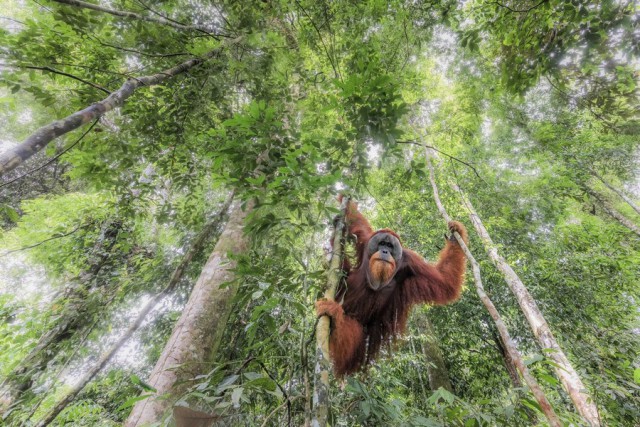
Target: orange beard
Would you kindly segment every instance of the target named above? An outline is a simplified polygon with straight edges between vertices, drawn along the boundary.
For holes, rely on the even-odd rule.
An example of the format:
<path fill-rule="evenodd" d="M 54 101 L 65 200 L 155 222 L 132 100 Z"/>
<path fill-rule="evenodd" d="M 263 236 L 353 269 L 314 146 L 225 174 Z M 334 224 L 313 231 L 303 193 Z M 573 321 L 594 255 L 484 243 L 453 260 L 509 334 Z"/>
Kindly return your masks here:
<path fill-rule="evenodd" d="M 394 274 L 396 265 L 393 259 L 389 262 L 384 261 L 380 259 L 379 252 L 375 252 L 370 259 L 369 269 L 372 276 L 372 280 L 382 285 L 386 284 L 390 281 Z"/>

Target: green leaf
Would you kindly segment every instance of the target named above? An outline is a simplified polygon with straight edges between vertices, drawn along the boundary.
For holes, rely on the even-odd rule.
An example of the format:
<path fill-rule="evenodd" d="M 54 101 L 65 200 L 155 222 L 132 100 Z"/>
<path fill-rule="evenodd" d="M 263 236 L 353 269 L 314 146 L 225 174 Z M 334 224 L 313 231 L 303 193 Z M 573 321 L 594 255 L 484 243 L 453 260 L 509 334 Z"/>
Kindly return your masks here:
<path fill-rule="evenodd" d="M 525 365 L 528 366 L 534 363 L 544 360 L 544 357 L 541 355 L 537 354 L 533 356 L 533 357 L 525 359 L 524 362 Z"/>
<path fill-rule="evenodd" d="M 155 394 L 151 393 L 149 394 L 145 394 L 137 396 L 136 396 L 125 401 L 122 405 L 118 407 L 118 410 L 123 410 L 133 406 L 134 405 L 138 402 L 140 401 L 148 398 L 154 396 L 154 395 Z"/>
<path fill-rule="evenodd" d="M 277 385 L 272 379 L 265 377 L 257 378 L 247 382 L 244 386 L 248 387 L 250 386 L 259 389 L 263 389 L 272 392 L 276 390 Z"/>
<path fill-rule="evenodd" d="M 237 408 L 238 407 L 240 406 L 240 399 L 243 395 L 244 389 L 243 387 L 238 387 L 233 390 L 231 399 L 233 406 Z"/>
<path fill-rule="evenodd" d="M 263 378 L 264 376 L 263 374 L 255 372 L 246 372 L 243 374 L 247 380 L 251 381 L 259 378 Z"/>
<path fill-rule="evenodd" d="M 5 204 L 0 205 L 0 206 L 2 210 L 13 223 L 17 222 L 20 218 L 20 216 L 18 212 L 10 206 L 6 204 Z"/>
<path fill-rule="evenodd" d="M 216 390 L 216 393 L 220 393 L 225 390 L 233 386 L 234 383 L 238 380 L 239 376 L 240 375 L 234 374 L 225 378 L 218 386 Z"/>
<path fill-rule="evenodd" d="M 153 387 L 147 383 L 141 380 L 138 376 L 134 375 L 131 375 L 130 378 L 131 382 L 141 387 L 146 391 L 156 392 L 157 390 Z"/>

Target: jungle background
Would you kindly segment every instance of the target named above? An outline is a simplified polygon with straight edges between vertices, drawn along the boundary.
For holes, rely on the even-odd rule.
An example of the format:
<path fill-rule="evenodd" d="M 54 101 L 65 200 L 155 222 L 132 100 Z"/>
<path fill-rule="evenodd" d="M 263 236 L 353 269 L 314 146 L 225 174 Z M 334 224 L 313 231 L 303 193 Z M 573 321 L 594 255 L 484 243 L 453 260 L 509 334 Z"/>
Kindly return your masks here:
<path fill-rule="evenodd" d="M 638 101 L 640 8 L 634 0 L 307 1 L 1 0 L 0 25 L 0 409 L 2 425 L 137 426 L 127 417 L 159 389 L 148 380 L 155 365 L 169 351 L 183 350 L 193 357 L 164 398 L 165 408 L 153 416 L 155 425 L 174 425 L 172 407 L 190 407 L 214 416 L 216 425 L 309 425 L 314 418 L 315 302 L 325 289 L 334 219 L 340 216 L 339 192 L 352 196 L 375 228 L 394 228 L 406 245 L 434 262 L 448 230 L 434 198 L 434 184 L 449 215 L 465 224 L 484 285 L 530 372 L 539 383 L 562 425 L 595 425 L 581 416 L 560 382 L 556 364 L 541 345 L 490 252 L 496 249 L 524 284 L 595 405 L 600 425 L 636 426 L 640 417 L 640 114 Z M 328 405 L 333 425 L 454 426 L 549 425 L 476 292 L 470 266 L 461 300 L 446 307 L 415 307 L 405 339 L 390 344 L 368 372 L 331 383 Z M 196 323 L 178 320 L 196 305 L 203 314 Z M 97 106 L 72 125 L 65 118 L 92 105 Z M 473 218 L 481 220 L 493 242 L 478 235 Z M 191 297 L 197 283 L 208 287 L 209 297 Z M 206 275 L 230 267 L 218 282 Z"/>

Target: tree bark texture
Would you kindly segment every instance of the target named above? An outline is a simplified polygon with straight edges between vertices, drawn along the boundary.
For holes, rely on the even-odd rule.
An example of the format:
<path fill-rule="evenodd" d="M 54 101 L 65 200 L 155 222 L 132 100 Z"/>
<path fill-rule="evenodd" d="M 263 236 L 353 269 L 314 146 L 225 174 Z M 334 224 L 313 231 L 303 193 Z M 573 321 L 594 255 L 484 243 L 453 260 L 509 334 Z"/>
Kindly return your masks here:
<path fill-rule="evenodd" d="M 494 304 L 485 291 L 483 286 L 479 264 L 472 254 L 460 235 L 456 232 L 454 236 L 465 253 L 472 266 L 473 275 L 477 294 L 492 318 L 508 353 L 526 382 L 544 414 L 552 427 L 562 427 L 561 423 L 543 391 L 535 378 L 528 369 L 523 360 L 515 342 L 511 338 L 507 328 Z M 441 214 L 447 223 L 452 220 L 449 216 L 440 199 L 438 190 L 435 179 L 433 166 L 429 157 L 430 153 L 426 150 L 427 161 L 430 171 L 430 179 L 434 195 L 434 199 Z"/>
<path fill-rule="evenodd" d="M 492 337 L 495 344 L 500 353 L 501 357 L 512 383 L 513 387 L 518 388 L 522 387 L 522 383 L 518 374 L 518 370 L 513 358 L 507 349 L 500 336 L 494 332 Z"/>
<path fill-rule="evenodd" d="M 125 423 L 126 427 L 142 426 L 161 421 L 164 416 L 188 386 L 187 381 L 202 373 L 203 369 L 215 354 L 219 346 L 231 309 L 231 302 L 237 291 L 235 286 L 220 287 L 234 279 L 233 271 L 237 262 L 230 258 L 229 254 L 237 255 L 247 251 L 249 241 L 243 232 L 244 219 L 252 207 L 249 203 L 244 212 L 237 201 L 230 213 L 228 222 L 200 275 L 180 318 L 177 322 L 167 343 L 147 382 L 157 391 L 148 398 L 137 403 Z"/>
<path fill-rule="evenodd" d="M 600 426 L 600 418 L 597 408 L 578 374 L 557 342 L 544 317 L 532 296 L 519 277 L 507 262 L 498 252 L 497 248 L 470 201 L 458 186 L 452 183 L 452 187 L 461 197 L 469 211 L 469 216 L 474 227 L 481 238 L 486 251 L 492 262 L 503 275 L 507 284 L 517 300 L 539 344 L 546 354 L 554 363 L 554 368 L 556 373 L 579 413 L 591 426 Z M 488 298 L 484 290 L 478 287 L 478 293 L 489 310 Z M 476 286 L 479 279 L 479 267 L 472 261 L 474 268 L 474 278 L 477 270 Z M 494 319 L 499 330 L 504 326 L 503 321 Z M 501 334 L 506 346 L 511 338 L 507 339 Z M 497 311 L 493 315 L 494 307 L 488 311 L 492 316 L 497 315 Z M 527 377 L 523 375 L 530 387 Z"/>
<path fill-rule="evenodd" d="M 98 118 L 110 111 L 123 105 L 126 100 L 139 88 L 160 84 L 173 77 L 186 72 L 210 59 L 219 56 L 224 49 L 224 45 L 207 53 L 200 58 L 193 58 L 176 66 L 152 75 L 129 79 L 117 90 L 104 99 L 82 110 L 40 128 L 19 145 L 0 154 L 0 176 L 14 169 L 35 154 L 44 148 L 54 139 Z M 234 44 L 241 39 L 237 38 L 228 43 Z"/>
<path fill-rule="evenodd" d="M 330 411 L 330 386 L 329 377 L 331 368 L 329 347 L 330 325 L 330 316 L 322 316 L 318 321 L 316 332 L 317 345 L 316 356 L 316 363 L 314 371 L 313 416 L 311 422 L 312 427 L 322 427 L 330 425 L 329 415 Z M 333 237 L 333 251 L 331 255 L 327 281 L 328 285 L 324 295 L 326 299 L 333 300 L 338 286 L 343 277 L 342 270 L 342 264 L 344 253 L 345 216 L 349 198 L 345 196 L 342 201 L 341 208 L 341 215 L 336 222 Z"/>
<path fill-rule="evenodd" d="M 227 212 L 233 199 L 233 193 L 230 193 L 220 211 L 210 222 L 205 225 L 200 233 L 194 240 L 179 264 L 174 270 L 167 286 L 147 303 L 134 321 L 124 333 L 100 358 L 82 377 L 69 392 L 64 395 L 42 419 L 38 422 L 37 427 L 43 427 L 50 424 L 63 409 L 67 407 L 84 388 L 108 363 L 122 346 L 138 329 L 148 315 L 160 301 L 173 292 L 193 258 L 202 248 L 208 239 L 219 226 Z"/>

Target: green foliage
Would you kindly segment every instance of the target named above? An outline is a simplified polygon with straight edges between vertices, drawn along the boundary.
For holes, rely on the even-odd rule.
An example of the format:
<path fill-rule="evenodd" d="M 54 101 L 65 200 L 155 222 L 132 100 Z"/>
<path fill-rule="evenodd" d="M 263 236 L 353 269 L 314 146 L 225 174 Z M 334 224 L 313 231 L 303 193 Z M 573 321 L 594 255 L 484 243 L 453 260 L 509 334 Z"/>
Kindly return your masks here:
<path fill-rule="evenodd" d="M 494 2 L 479 0 L 466 3 L 464 11 L 460 16 L 461 45 L 475 51 L 486 53 L 488 58 L 499 57 L 502 81 L 508 88 L 521 92 L 529 88 L 547 73 L 561 74 L 567 62 L 579 69 L 580 78 L 584 77 L 597 79 L 603 75 L 597 76 L 602 60 L 614 60 L 616 50 L 637 54 L 637 48 L 634 44 L 633 27 L 637 17 L 632 2 L 618 2 L 607 1 L 594 5 L 578 1 L 518 1 Z M 610 87 L 622 95 L 635 86 L 625 77 L 627 64 L 623 63 L 610 74 L 615 77 L 615 82 Z"/>
<path fill-rule="evenodd" d="M 9 249 L 18 249 L 28 246 L 37 245 L 28 253 L 36 260 L 48 266 L 55 275 L 67 274 L 72 275 L 77 274 L 88 263 L 89 250 L 100 234 L 100 224 L 113 214 L 114 206 L 108 195 L 99 193 L 70 193 L 63 196 L 50 198 L 39 198 L 24 202 L 21 207 L 24 214 L 19 221 L 17 226 L 3 237 L 3 246 Z"/>
<path fill-rule="evenodd" d="M 10 374 L 17 361 L 27 353 L 38 339 L 47 329 L 47 323 L 42 312 L 32 305 L 27 302 L 19 300 L 15 295 L 5 294 L 0 297 L 0 315 L 4 326 L 0 331 L 0 344 L 3 350 L 0 356 L 0 374 L 4 377 Z"/>
<path fill-rule="evenodd" d="M 336 80 L 335 84 L 339 88 L 338 96 L 348 107 L 345 114 L 359 134 L 355 137 L 371 137 L 382 142 L 387 145 L 392 145 L 400 135 L 400 130 L 396 127 L 396 123 L 407 111 L 407 107 L 402 101 L 398 88 L 394 82 L 392 76 L 387 74 L 377 75 L 371 69 L 371 62 L 367 62 L 367 68 L 363 61 L 358 61 L 357 66 L 359 73 L 353 74 L 343 83 Z"/>
<path fill-rule="evenodd" d="M 0 376 L 10 382 L 17 378 L 15 371 L 46 334 L 63 324 L 63 335 L 41 355 L 43 361 L 4 423 L 34 422 L 69 388 L 69 371 L 79 376 L 110 341 L 125 329 L 143 301 L 163 288 L 195 235 L 216 212 L 230 189 L 239 201 L 256 201 L 246 225 L 252 249 L 238 257 L 235 282 L 238 291 L 219 354 L 192 382 L 180 405 L 197 405 L 239 425 L 302 425 L 308 417 L 315 346 L 313 303 L 324 287 L 328 241 L 340 190 L 354 195 L 374 227 L 396 229 L 405 245 L 434 261 L 447 228 L 434 206 L 422 143 L 438 148 L 436 180 L 448 212 L 471 228 L 465 207 L 448 185 L 455 181 L 469 196 L 499 249 L 524 281 L 595 400 L 605 425 L 633 426 L 640 417 L 640 385 L 638 319 L 640 249 L 637 236 L 606 212 L 614 209 L 638 227 L 640 215 L 601 180 L 622 191 L 638 205 L 638 15 L 633 2 L 527 1 L 406 2 L 226 1 L 203 4 L 172 1 L 136 5 L 122 1 L 110 2 L 108 7 L 208 28 L 207 32 L 112 15 L 53 2 L 20 4 L 0 0 L 5 11 L 0 28 L 0 121 L 3 147 L 26 139 L 36 128 L 100 101 L 130 78 L 157 73 L 219 47 L 220 54 L 160 85 L 138 89 L 123 106 L 106 115 L 83 137 L 88 126 L 61 137 L 8 177 L 0 191 Z M 412 322 L 408 340 L 391 345 L 366 375 L 357 375 L 331 388 L 335 425 L 460 426 L 545 425 L 545 420 L 529 390 L 510 377 L 495 327 L 475 295 L 470 277 L 457 304 L 427 309 L 455 393 L 429 389 L 428 374 L 433 362 L 420 350 L 426 334 Z M 123 356 L 109 366 L 55 421 L 60 425 L 117 425 L 150 390 L 145 381 L 188 297 L 210 247 L 196 257 L 177 288 L 148 319 Z M 470 246 L 481 266 L 484 283 L 532 371 L 565 425 L 582 425 L 500 275 L 490 263 L 478 238 L 472 232 Z M 608 205 L 592 196 L 595 190 Z"/>

